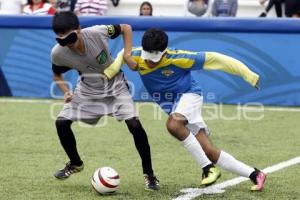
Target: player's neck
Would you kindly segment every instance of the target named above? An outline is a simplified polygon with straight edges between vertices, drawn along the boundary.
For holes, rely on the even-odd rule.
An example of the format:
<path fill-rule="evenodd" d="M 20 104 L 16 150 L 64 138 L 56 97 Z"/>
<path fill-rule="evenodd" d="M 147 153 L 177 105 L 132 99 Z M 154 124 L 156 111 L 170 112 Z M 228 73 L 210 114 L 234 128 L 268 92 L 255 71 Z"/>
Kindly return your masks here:
<path fill-rule="evenodd" d="M 81 54 L 85 54 L 85 48 L 84 41 L 82 37 L 80 37 L 78 38 L 78 42 L 77 51 Z"/>

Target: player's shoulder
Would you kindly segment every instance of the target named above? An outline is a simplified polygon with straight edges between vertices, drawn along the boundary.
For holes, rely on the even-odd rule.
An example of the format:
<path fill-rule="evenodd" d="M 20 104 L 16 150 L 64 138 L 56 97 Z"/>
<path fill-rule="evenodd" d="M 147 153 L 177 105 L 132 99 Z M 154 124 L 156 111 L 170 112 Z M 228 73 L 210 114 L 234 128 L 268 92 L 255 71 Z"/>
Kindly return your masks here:
<path fill-rule="evenodd" d="M 202 57 L 204 52 L 199 52 L 187 50 L 175 49 L 169 48 L 171 49 L 167 49 L 166 54 L 166 58 L 169 59 L 177 59 L 175 60 L 180 59 L 188 59 L 193 60 L 199 58 L 197 57 Z"/>
<path fill-rule="evenodd" d="M 103 32 L 106 33 L 108 29 L 107 25 L 92 25 L 94 26 L 87 27 L 81 30 L 83 33 L 88 33 L 92 34 L 95 33 L 99 33 Z"/>
<path fill-rule="evenodd" d="M 198 53 L 199 53 L 199 52 L 187 50 L 184 50 L 172 48 L 168 48 L 166 52 L 167 54 L 176 56 L 185 55 L 194 55 Z"/>
<path fill-rule="evenodd" d="M 62 47 L 58 44 L 57 44 L 52 48 L 51 53 L 51 57 L 52 59 L 57 57 L 62 53 L 63 49 L 63 47 Z"/>
<path fill-rule="evenodd" d="M 92 25 L 94 26 L 90 26 L 82 29 L 83 33 L 85 31 L 91 31 L 96 30 L 103 26 L 104 25 Z"/>
<path fill-rule="evenodd" d="M 51 55 L 50 55 L 52 63 L 59 64 L 57 63 L 62 62 L 60 61 L 64 59 L 62 58 L 66 55 L 67 51 L 66 53 L 66 48 L 61 46 L 58 44 L 57 44 L 52 48 L 51 53 Z"/>

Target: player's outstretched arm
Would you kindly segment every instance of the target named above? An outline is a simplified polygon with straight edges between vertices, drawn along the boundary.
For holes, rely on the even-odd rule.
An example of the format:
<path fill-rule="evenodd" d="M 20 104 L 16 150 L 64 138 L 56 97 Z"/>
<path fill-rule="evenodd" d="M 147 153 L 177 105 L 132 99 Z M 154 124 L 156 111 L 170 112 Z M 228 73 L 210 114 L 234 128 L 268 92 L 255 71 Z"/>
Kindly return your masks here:
<path fill-rule="evenodd" d="M 132 47 L 132 29 L 130 25 L 126 24 L 120 24 L 121 30 L 121 32 L 123 36 L 124 50 L 123 57 L 126 63 L 127 63 L 128 59 L 130 59 L 131 55 Z"/>
<path fill-rule="evenodd" d="M 116 74 L 118 74 L 120 70 L 123 63 L 124 49 L 122 49 L 118 54 L 116 58 L 113 63 L 104 70 L 104 73 L 108 80 L 112 79 Z"/>
<path fill-rule="evenodd" d="M 136 71 L 138 69 L 138 65 L 136 61 L 134 60 L 132 56 L 128 57 L 128 59 L 126 63 L 127 65 L 131 70 Z"/>
<path fill-rule="evenodd" d="M 232 74 L 241 76 L 244 80 L 254 87 L 258 88 L 259 90 L 258 82 L 259 84 L 259 75 L 252 71 L 244 64 L 238 60 L 231 57 L 219 53 L 213 52 L 206 52 L 205 57 L 205 62 L 203 68 L 203 69 L 210 70 L 219 70 Z"/>
<path fill-rule="evenodd" d="M 132 29 L 130 25 L 126 24 L 121 24 L 121 31 L 123 35 L 124 45 L 124 47 L 123 58 L 126 63 L 131 69 L 135 69 L 137 64 L 134 60 L 131 55 L 132 49 Z"/>
<path fill-rule="evenodd" d="M 123 57 L 124 59 L 124 49 L 118 53 L 118 54 L 116 58 L 112 64 L 104 70 L 104 73 L 106 77 L 110 80 L 111 79 L 120 71 L 122 64 L 124 64 Z M 130 69 L 135 70 L 137 69 L 137 62 L 131 57 L 133 56 L 129 56 L 128 58 L 127 56 L 127 61 L 126 63 Z"/>
<path fill-rule="evenodd" d="M 124 60 L 129 67 L 135 65 L 137 65 L 131 56 L 132 46 L 132 29 L 130 25 L 126 24 L 120 24 L 121 30 L 121 32 L 123 36 L 124 49 L 118 53 L 117 57 L 111 65 L 104 70 L 104 75 L 105 75 L 107 79 L 111 79 L 119 72 Z"/>

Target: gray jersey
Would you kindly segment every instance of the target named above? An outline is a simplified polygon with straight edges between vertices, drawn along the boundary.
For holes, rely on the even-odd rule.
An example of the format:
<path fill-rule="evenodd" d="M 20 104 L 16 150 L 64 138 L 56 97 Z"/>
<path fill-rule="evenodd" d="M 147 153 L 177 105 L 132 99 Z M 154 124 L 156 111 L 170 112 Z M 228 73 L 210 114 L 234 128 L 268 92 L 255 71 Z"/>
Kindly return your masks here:
<path fill-rule="evenodd" d="M 81 79 L 77 86 L 77 89 L 79 93 L 85 96 L 113 96 L 120 93 L 121 90 L 126 86 L 126 82 L 123 73 L 119 73 L 115 78 L 109 81 L 104 81 L 100 78 L 100 74 L 102 74 L 105 68 L 107 68 L 113 61 L 109 51 L 108 44 L 109 35 L 111 26 L 101 25 L 98 25 L 86 28 L 81 30 L 81 34 L 84 42 L 85 49 L 85 53 L 81 54 L 65 46 L 65 47 L 58 45 L 58 44 L 53 47 L 51 54 L 52 63 L 56 65 L 56 66 L 67 67 L 75 69 L 81 73 Z"/>

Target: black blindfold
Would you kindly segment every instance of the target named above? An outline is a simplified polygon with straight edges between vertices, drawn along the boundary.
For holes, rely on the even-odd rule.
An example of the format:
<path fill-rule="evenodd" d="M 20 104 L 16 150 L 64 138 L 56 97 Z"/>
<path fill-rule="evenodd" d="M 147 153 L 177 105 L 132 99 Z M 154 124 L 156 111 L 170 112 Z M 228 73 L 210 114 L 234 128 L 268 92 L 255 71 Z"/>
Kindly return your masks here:
<path fill-rule="evenodd" d="M 76 42 L 78 38 L 77 35 L 77 33 L 75 32 L 71 32 L 70 34 L 63 38 L 56 37 L 56 41 L 62 46 L 66 46 L 68 44 L 72 44 Z"/>

